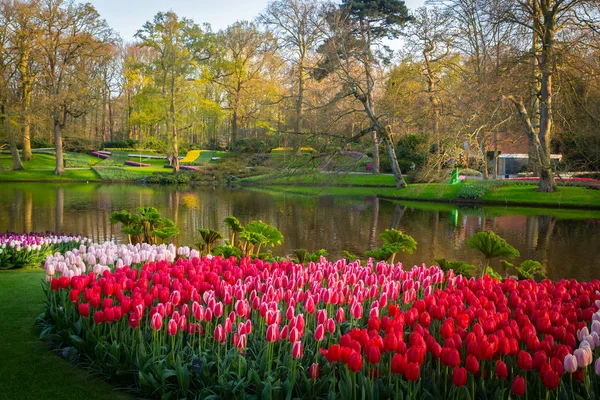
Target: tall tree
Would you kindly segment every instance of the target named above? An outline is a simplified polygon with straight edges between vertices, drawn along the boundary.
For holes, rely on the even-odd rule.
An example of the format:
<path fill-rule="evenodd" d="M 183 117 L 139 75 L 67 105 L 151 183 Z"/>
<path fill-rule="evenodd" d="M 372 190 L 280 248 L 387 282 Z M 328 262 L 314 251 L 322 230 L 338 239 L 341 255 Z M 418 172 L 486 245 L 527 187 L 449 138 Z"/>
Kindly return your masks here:
<path fill-rule="evenodd" d="M 521 96 L 507 96 L 514 106 L 520 118 L 527 136 L 534 145 L 536 161 L 539 167 L 540 176 L 538 190 L 544 192 L 553 192 L 557 190 L 551 163 L 551 142 L 553 135 L 554 93 L 554 78 L 556 71 L 556 57 L 562 48 L 561 44 L 572 43 L 578 40 L 578 36 L 570 39 L 569 34 L 564 35 L 566 40 L 562 43 L 556 39 L 561 33 L 577 26 L 588 24 L 597 26 L 597 12 L 599 5 L 598 0 L 529 0 L 517 2 L 506 1 L 502 12 L 506 21 L 520 26 L 528 30 L 533 36 L 532 50 L 535 61 L 533 68 L 537 77 L 535 85 L 539 85 L 539 122 L 537 127 L 533 120 L 537 110 L 529 112 Z"/>
<path fill-rule="evenodd" d="M 368 0 L 360 1 L 344 0 L 340 6 L 329 10 L 327 35 L 325 44 L 320 48 L 325 57 L 320 66 L 320 75 L 334 73 L 343 83 L 343 92 L 337 97 L 342 98 L 351 96 L 359 102 L 371 125 L 366 131 L 372 135 L 374 173 L 379 173 L 379 137 L 384 142 L 389 157 L 397 189 L 406 186 L 396 155 L 390 127 L 376 111 L 375 97 L 380 61 L 385 61 L 387 49 L 382 40 L 397 38 L 400 33 L 399 29 L 410 20 L 406 6 L 402 0 Z"/>
<path fill-rule="evenodd" d="M 259 93 L 264 84 L 264 77 L 268 75 L 269 70 L 276 61 L 275 54 L 277 43 L 270 33 L 261 32 L 255 24 L 247 21 L 241 21 L 233 24 L 224 31 L 220 32 L 217 37 L 217 43 L 218 49 L 212 63 L 211 80 L 224 89 L 227 94 L 228 107 L 231 111 L 231 128 L 230 147 L 235 147 L 240 133 L 241 119 L 245 116 L 243 104 L 248 98 Z"/>
<path fill-rule="evenodd" d="M 87 93 L 85 72 L 89 72 L 88 66 L 91 61 L 103 54 L 102 50 L 112 39 L 112 32 L 93 6 L 89 4 L 77 4 L 72 1 L 54 0 L 42 0 L 40 6 L 38 18 L 43 35 L 40 41 L 40 59 L 43 69 L 43 85 L 48 94 L 51 111 L 56 158 L 55 174 L 60 175 L 64 172 L 63 149 L 63 130 L 66 126 L 69 117 L 78 117 L 84 114 L 85 110 L 82 106 L 82 99 Z"/>
<path fill-rule="evenodd" d="M 179 17 L 173 12 L 159 12 L 152 21 L 148 21 L 136 34 L 137 38 L 141 40 L 141 46 L 153 49 L 156 53 L 156 57 L 151 67 L 155 77 L 155 81 L 160 88 L 165 107 L 165 129 L 169 138 L 168 152 L 175 172 L 179 172 L 178 127 L 178 120 L 180 93 L 188 81 L 193 80 L 198 74 L 198 65 L 207 59 L 209 55 L 205 36 L 199 26 L 188 19 Z"/>
<path fill-rule="evenodd" d="M 287 60 L 295 77 L 296 92 L 295 97 L 295 112 L 293 122 L 293 128 L 296 135 L 303 132 L 303 116 L 305 104 L 305 92 L 306 82 L 309 78 L 310 58 L 323 38 L 323 27 L 325 23 L 325 16 L 318 2 L 314 0 L 277 0 L 269 3 L 259 20 L 273 30 L 279 41 L 279 48 Z"/>

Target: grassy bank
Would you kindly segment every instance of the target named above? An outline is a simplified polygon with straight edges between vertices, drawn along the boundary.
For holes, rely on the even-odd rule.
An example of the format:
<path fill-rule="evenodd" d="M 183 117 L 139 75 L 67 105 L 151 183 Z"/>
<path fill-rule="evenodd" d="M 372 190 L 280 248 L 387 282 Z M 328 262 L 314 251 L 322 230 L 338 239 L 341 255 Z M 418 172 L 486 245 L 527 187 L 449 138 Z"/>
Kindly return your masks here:
<path fill-rule="evenodd" d="M 2 338 L 2 351 L 0 351 L 0 375 L 2 383 L 0 393 L 0 400 L 55 399 L 84 399 L 88 400 L 115 399 L 130 399 L 124 393 L 115 392 L 111 385 L 96 380 L 85 371 L 72 365 L 49 350 L 47 345 L 38 339 L 38 334 L 34 328 L 34 320 L 42 310 L 45 297 L 40 284 L 44 277 L 43 270 L 0 271 L 0 284 L 2 288 L 0 292 L 0 338 Z"/>
<path fill-rule="evenodd" d="M 322 195 L 373 196 L 392 199 L 482 204 L 491 204 L 520 206 L 522 205 L 552 207 L 600 209 L 600 191 L 588 189 L 584 186 L 560 186 L 558 192 L 552 193 L 541 193 L 536 191 L 536 184 L 525 184 L 521 182 L 502 182 L 486 185 L 484 192 L 480 198 L 459 198 L 459 191 L 464 192 L 465 185 L 483 185 L 480 180 L 454 185 L 436 183 L 424 184 L 411 184 L 407 188 L 398 190 L 394 188 L 393 175 L 343 174 L 331 174 L 313 173 L 305 175 L 281 176 L 273 175 L 253 177 L 241 180 L 241 184 L 260 186 L 290 193 Z"/>

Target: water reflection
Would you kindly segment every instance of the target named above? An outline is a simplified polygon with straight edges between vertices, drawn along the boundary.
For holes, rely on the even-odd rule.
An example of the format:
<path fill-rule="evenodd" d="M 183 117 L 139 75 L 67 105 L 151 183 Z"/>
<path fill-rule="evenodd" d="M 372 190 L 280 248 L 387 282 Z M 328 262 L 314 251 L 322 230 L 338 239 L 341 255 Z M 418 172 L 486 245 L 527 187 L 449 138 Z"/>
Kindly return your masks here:
<path fill-rule="evenodd" d="M 322 248 L 327 249 L 332 257 L 341 256 L 344 250 L 358 255 L 379 244 L 379 233 L 388 228 L 401 229 L 418 240 L 418 250 L 412 255 L 401 254 L 397 258 L 409 265 L 424 262 L 431 264 L 436 257 L 479 263 L 478 254 L 464 245 L 470 235 L 485 229 L 492 229 L 505 238 L 521 252 L 520 262 L 526 259 L 540 260 L 552 279 L 565 278 L 591 279 L 600 278 L 600 213 L 580 212 L 560 212 L 525 209 L 483 208 L 457 208 L 453 206 L 422 203 L 395 203 L 374 198 L 353 198 L 329 196 L 310 197 L 244 189 L 180 188 L 151 186 L 78 184 L 62 185 L 40 184 L 2 184 L 0 191 L 0 229 L 20 232 L 49 230 L 70 233 L 81 233 L 99 241 L 114 239 L 123 241 L 127 239 L 119 233 L 119 228 L 110 224 L 109 218 L 111 211 L 154 205 L 166 216 L 173 219 L 182 231 L 175 242 L 189 244 L 198 242 L 197 228 L 206 227 L 227 231 L 222 219 L 233 214 L 244 223 L 254 219 L 261 219 L 278 227 L 285 236 L 285 243 L 274 251 L 278 255 L 291 254 L 294 249 L 303 248 L 313 251 Z"/>

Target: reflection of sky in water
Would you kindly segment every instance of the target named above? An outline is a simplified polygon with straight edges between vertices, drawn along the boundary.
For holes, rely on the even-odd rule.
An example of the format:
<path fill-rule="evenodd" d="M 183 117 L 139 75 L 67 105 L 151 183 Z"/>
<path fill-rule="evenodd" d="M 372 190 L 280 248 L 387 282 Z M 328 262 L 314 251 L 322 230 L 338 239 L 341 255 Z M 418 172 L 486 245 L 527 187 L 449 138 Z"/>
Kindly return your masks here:
<path fill-rule="evenodd" d="M 548 211 L 530 209 L 476 208 L 472 207 L 458 208 L 448 204 L 412 203 L 408 206 L 372 198 L 355 198 L 327 196 L 314 197 L 286 195 L 276 191 L 268 192 L 243 189 L 181 188 L 154 186 L 78 184 L 74 185 L 26 184 L 3 184 L 0 193 L 0 230 L 27 231 L 57 230 L 69 233 L 81 233 L 97 240 L 126 240 L 117 227 L 110 224 L 108 220 L 111 211 L 132 210 L 140 206 L 155 206 L 166 216 L 174 220 L 182 231 L 175 242 L 189 244 L 198 242 L 197 228 L 207 227 L 227 232 L 222 219 L 233 214 L 245 223 L 258 218 L 278 227 L 285 236 L 284 245 L 273 249 L 277 255 L 292 254 L 293 249 L 302 248 L 312 251 L 324 248 L 334 257 L 341 256 L 344 250 L 361 255 L 370 245 L 380 245 L 378 235 L 387 228 L 398 228 L 414 237 L 419 245 L 414 255 L 400 254 L 395 258 L 408 266 L 422 263 L 433 264 L 435 258 L 466 261 L 478 265 L 480 261 L 477 253 L 465 247 L 465 239 L 483 229 L 496 231 L 522 253 L 517 262 L 534 258 L 544 263 L 551 278 L 573 277 L 583 279 L 600 278 L 600 213 L 591 214 L 579 211 L 553 212 L 557 216 L 538 215 Z M 592 219 L 572 219 L 583 215 Z"/>

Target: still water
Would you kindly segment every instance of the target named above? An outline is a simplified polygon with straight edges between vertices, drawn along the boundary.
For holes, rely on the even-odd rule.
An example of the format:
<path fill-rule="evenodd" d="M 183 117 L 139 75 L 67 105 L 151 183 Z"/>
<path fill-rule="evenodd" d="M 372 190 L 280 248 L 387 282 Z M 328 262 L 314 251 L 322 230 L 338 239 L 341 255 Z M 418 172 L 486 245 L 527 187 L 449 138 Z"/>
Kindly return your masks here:
<path fill-rule="evenodd" d="M 379 233 L 388 228 L 397 228 L 414 237 L 419 245 L 413 255 L 399 254 L 396 259 L 408 266 L 421 263 L 434 264 L 434 259 L 442 257 L 451 260 L 464 260 L 478 265 L 480 258 L 477 253 L 465 246 L 465 239 L 483 229 L 495 231 L 521 252 L 519 260 L 534 259 L 542 262 L 550 278 L 600 279 L 600 212 L 491 207 L 467 208 L 444 204 L 391 202 L 375 198 L 327 196 L 325 189 L 321 195 L 309 196 L 286 194 L 280 192 L 241 188 L 237 189 L 198 187 L 141 186 L 126 184 L 49 184 L 27 183 L 14 184 L 0 183 L 0 231 L 26 232 L 47 230 L 68 233 L 78 233 L 100 241 L 113 239 L 122 242 L 127 239 L 108 220 L 112 211 L 132 210 L 140 206 L 156 206 L 165 217 L 173 219 L 182 232 L 174 240 L 180 244 L 193 244 L 199 240 L 198 228 L 213 228 L 228 234 L 222 219 L 233 214 L 243 223 L 260 219 L 279 228 L 285 237 L 284 245 L 274 248 L 273 252 L 278 255 L 290 255 L 294 249 L 303 248 L 312 251 L 325 248 L 332 257 L 341 256 L 344 250 L 358 255 L 380 244 Z"/>

